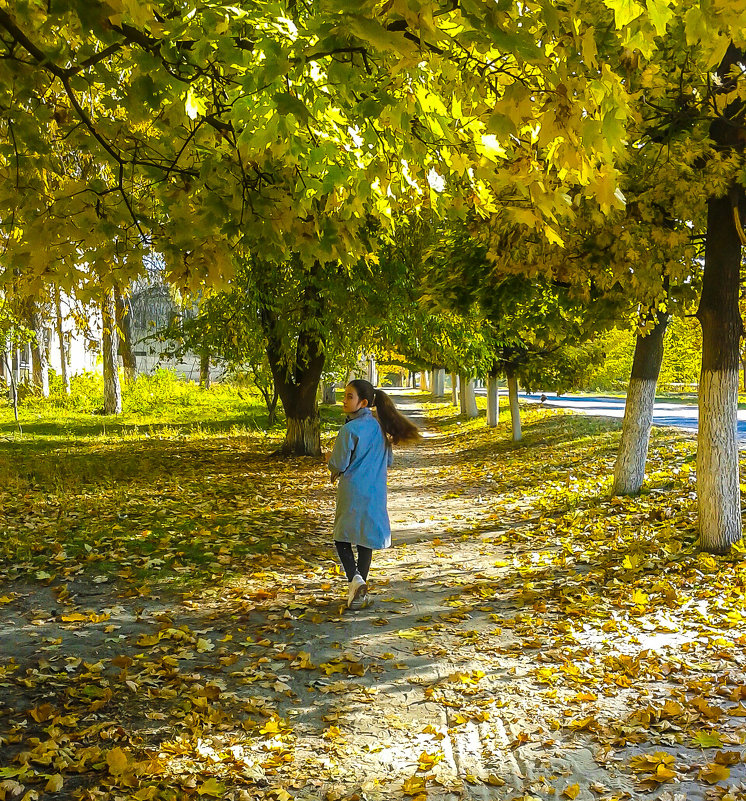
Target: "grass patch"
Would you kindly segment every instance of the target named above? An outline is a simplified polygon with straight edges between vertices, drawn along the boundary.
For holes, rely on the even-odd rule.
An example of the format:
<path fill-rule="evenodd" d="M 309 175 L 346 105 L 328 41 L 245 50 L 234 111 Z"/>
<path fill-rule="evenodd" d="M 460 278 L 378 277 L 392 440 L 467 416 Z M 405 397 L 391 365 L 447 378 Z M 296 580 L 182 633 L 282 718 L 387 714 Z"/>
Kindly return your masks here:
<path fill-rule="evenodd" d="M 9 579 L 35 577 L 48 582 L 71 579 L 81 574 L 114 576 L 139 593 L 145 583 L 161 588 L 210 581 L 229 581 L 273 548 L 307 547 L 323 518 L 305 494 L 320 497 L 328 477 L 322 461 L 309 459 L 277 460 L 271 455 L 284 437 L 284 423 L 266 429 L 266 412 L 259 396 L 241 387 L 219 384 L 207 391 L 162 372 L 139 380 L 126 394 L 124 414 L 112 419 L 89 412 L 88 394 L 77 407 L 67 398 L 27 398 L 21 409 L 23 436 L 14 431 L 13 412 L 6 406 L 0 409 L 0 491 L 6 534 L 0 547 L 0 576 Z M 342 422 L 341 407 L 321 407 L 323 437 L 329 440 Z"/>

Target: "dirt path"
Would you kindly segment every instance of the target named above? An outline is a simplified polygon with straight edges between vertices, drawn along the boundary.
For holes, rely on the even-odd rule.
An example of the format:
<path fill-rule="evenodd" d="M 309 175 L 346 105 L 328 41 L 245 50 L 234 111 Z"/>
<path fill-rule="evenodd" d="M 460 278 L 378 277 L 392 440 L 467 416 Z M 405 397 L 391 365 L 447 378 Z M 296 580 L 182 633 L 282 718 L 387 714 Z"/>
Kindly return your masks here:
<path fill-rule="evenodd" d="M 297 557 L 282 543 L 239 583 L 180 600 L 114 597 L 111 578 L 70 580 L 65 600 L 44 586 L 14 586 L 12 602 L 0 605 L 0 765 L 9 768 L 0 777 L 25 785 L 34 777 L 11 774 L 19 765 L 65 776 L 59 798 L 184 798 L 196 795 L 242 799 L 388 799 L 402 797 L 433 800 L 539 798 L 611 799 L 646 795 L 628 768 L 629 757 L 645 752 L 675 754 L 681 780 L 660 789 L 688 799 L 704 798 L 709 785 L 695 778 L 706 759 L 663 724 L 652 740 L 635 736 L 634 712 L 665 702 L 680 685 L 651 667 L 649 649 L 609 640 L 602 623 L 576 632 L 553 602 L 565 592 L 583 593 L 582 567 L 559 571 L 537 582 L 522 574 L 543 557 L 532 546 L 530 521 L 496 516 L 487 479 L 436 431 L 427 431 L 423 445 L 399 452 L 389 480 L 389 505 L 395 548 L 375 554 L 371 576 L 372 607 L 355 613 L 343 608 L 344 585 L 327 539 L 333 513 L 333 491 L 322 493 L 320 532 L 309 540 L 317 561 Z M 50 730 L 47 767 L 21 756 L 29 734 Z M 741 759 L 743 740 L 735 723 L 727 747 Z M 731 783 L 745 780 L 741 761 L 731 766 Z M 124 753 L 126 762 L 113 766 L 112 747 Z M 600 677 L 613 676 L 608 692 L 599 692 Z M 99 750 L 80 762 L 83 748 Z"/>

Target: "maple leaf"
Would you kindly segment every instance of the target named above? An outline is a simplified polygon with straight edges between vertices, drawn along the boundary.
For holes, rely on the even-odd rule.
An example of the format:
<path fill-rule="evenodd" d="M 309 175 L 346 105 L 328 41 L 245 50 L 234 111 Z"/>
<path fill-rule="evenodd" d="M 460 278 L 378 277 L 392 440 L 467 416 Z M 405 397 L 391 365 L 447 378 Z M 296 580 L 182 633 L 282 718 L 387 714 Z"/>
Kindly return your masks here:
<path fill-rule="evenodd" d="M 698 774 L 698 778 L 710 784 L 715 784 L 721 781 L 727 780 L 730 776 L 730 768 L 724 765 L 713 762 L 703 767 Z"/>
<path fill-rule="evenodd" d="M 405 795 L 416 796 L 426 791 L 427 777 L 420 777 L 413 775 L 405 780 L 402 785 L 402 790 Z"/>

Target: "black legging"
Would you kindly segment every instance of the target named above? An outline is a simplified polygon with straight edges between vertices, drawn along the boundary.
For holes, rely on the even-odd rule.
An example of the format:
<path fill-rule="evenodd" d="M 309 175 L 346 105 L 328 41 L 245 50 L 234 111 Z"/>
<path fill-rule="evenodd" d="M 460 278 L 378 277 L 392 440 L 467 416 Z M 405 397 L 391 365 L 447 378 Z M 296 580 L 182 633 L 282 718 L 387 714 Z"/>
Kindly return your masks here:
<path fill-rule="evenodd" d="M 364 580 L 367 580 L 372 558 L 372 549 L 359 545 L 357 547 L 358 558 L 356 564 L 351 543 L 338 541 L 335 542 L 338 554 L 348 580 L 351 582 L 356 572 L 360 574 Z"/>

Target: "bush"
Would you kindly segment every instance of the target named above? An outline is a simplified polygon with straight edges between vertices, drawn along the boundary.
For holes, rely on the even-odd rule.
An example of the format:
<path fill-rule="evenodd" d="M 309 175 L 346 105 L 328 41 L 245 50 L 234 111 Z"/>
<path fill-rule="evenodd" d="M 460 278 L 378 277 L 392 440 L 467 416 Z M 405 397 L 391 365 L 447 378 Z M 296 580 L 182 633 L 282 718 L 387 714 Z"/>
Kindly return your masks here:
<path fill-rule="evenodd" d="M 159 368 L 151 375 L 140 374 L 135 381 L 127 385 L 123 385 L 122 397 L 123 409 L 127 412 L 138 414 L 152 412 L 162 405 L 187 407 L 193 405 L 200 390 L 194 383 L 185 380 L 176 375 L 175 371 Z"/>

